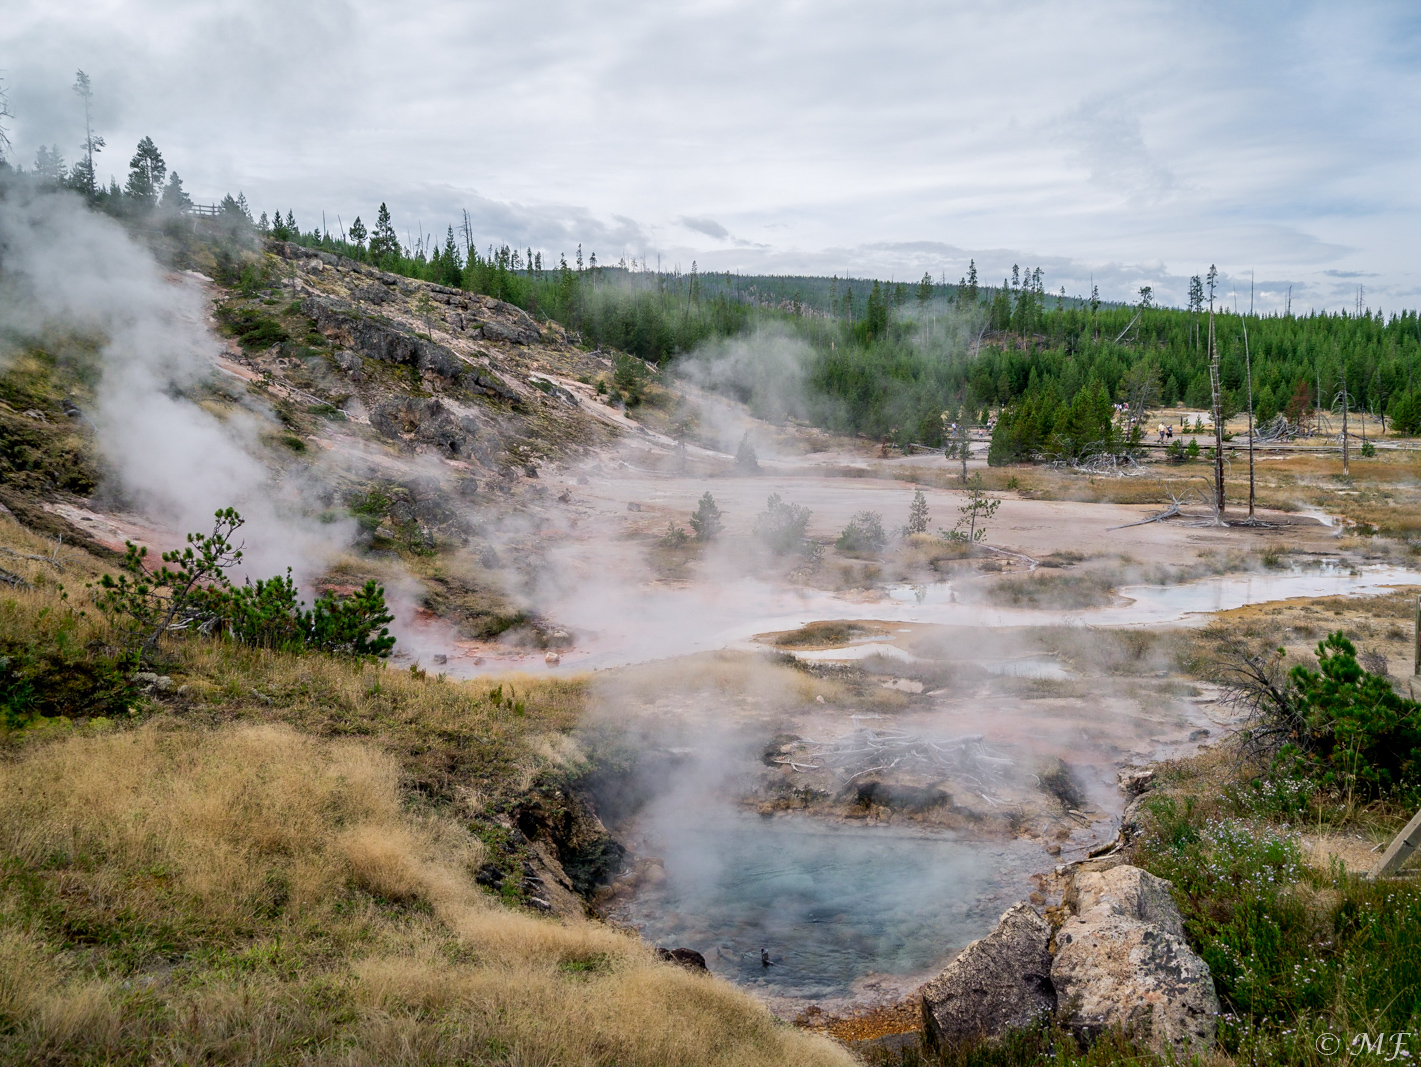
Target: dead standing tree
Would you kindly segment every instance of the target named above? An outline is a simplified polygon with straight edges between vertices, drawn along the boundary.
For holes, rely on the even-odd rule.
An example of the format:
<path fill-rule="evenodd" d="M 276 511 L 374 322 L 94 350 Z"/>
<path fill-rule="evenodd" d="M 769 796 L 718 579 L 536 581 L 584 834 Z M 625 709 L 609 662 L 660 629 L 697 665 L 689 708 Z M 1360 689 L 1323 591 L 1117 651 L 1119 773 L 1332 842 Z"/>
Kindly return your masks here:
<path fill-rule="evenodd" d="M 1248 519 L 1251 523 L 1255 517 L 1255 486 L 1254 417 L 1251 374 L 1251 357 L 1247 331 L 1247 323 L 1245 318 L 1242 323 L 1245 349 L 1245 371 L 1247 383 L 1249 462 L 1249 488 Z"/>
<path fill-rule="evenodd" d="M 1342 410 L 1342 430 L 1341 434 L 1342 472 L 1344 477 L 1350 475 L 1349 459 L 1348 420 L 1350 401 L 1347 388 L 1346 369 L 1345 359 L 1340 362 L 1339 381 L 1339 387 L 1334 402 L 1334 406 L 1340 405 Z"/>
<path fill-rule="evenodd" d="M 1217 278 L 1217 269 L 1212 264 L 1208 276 L 1208 285 L 1210 306 L 1208 327 L 1209 369 L 1212 398 L 1215 439 L 1214 462 L 1215 470 L 1214 505 L 1216 524 L 1224 524 L 1225 496 L 1225 477 L 1223 453 L 1224 433 L 1219 357 L 1215 324 L 1214 294 Z"/>

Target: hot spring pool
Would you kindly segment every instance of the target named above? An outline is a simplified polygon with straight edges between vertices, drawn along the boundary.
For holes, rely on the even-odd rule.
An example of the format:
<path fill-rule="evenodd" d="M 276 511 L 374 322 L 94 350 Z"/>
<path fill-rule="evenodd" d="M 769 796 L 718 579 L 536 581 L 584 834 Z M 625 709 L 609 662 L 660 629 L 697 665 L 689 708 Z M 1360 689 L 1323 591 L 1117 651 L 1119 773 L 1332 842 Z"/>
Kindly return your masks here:
<path fill-rule="evenodd" d="M 872 974 L 908 977 L 930 971 L 971 940 L 989 932 L 1004 908 L 1027 893 L 1026 875 L 1042 866 L 1042 850 L 1025 842 L 968 840 L 940 832 L 931 834 L 889 827 L 823 823 L 803 817 L 726 813 L 664 832 L 648 827 L 646 854 L 662 857 L 666 880 L 639 888 L 634 899 L 611 910 L 611 917 L 637 927 L 647 940 L 667 948 L 686 946 L 704 954 L 711 971 L 782 996 L 820 998 L 848 994 L 855 981 Z M 761 949 L 768 950 L 771 966 L 761 964 Z"/>

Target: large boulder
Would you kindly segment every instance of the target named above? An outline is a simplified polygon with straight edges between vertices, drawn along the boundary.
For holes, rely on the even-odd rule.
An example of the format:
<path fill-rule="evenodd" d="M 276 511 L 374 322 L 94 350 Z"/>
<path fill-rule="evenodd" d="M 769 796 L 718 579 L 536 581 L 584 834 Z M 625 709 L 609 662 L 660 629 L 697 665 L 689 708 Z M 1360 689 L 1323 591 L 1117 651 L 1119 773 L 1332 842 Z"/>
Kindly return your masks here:
<path fill-rule="evenodd" d="M 1076 875 L 1064 901 L 1077 915 L 1087 915 L 1099 908 L 1104 908 L 1116 914 L 1158 926 L 1162 930 L 1182 939 L 1184 935 L 1181 917 L 1171 893 L 1171 883 L 1132 865 L 1122 865 L 1102 871 L 1082 871 Z"/>
<path fill-rule="evenodd" d="M 1062 1024 L 1087 1041 L 1115 1026 L 1130 1032 L 1162 1055 L 1206 1052 L 1214 1043 L 1219 1005 L 1209 968 L 1184 940 L 1181 919 L 1169 893 L 1169 883 L 1137 868 L 1122 866 L 1103 872 L 1081 872 L 1067 897 L 1079 913 L 1066 920 L 1056 935 L 1056 952 L 1050 971 Z"/>
<path fill-rule="evenodd" d="M 925 1037 L 932 1043 L 951 1044 L 1000 1036 L 1009 1030 L 1027 1027 L 1051 1015 L 1057 1002 L 1050 978 L 1049 925 L 1027 903 L 1018 903 L 1003 914 L 996 928 L 984 938 L 973 942 L 937 977 L 922 988 L 922 1005 Z"/>

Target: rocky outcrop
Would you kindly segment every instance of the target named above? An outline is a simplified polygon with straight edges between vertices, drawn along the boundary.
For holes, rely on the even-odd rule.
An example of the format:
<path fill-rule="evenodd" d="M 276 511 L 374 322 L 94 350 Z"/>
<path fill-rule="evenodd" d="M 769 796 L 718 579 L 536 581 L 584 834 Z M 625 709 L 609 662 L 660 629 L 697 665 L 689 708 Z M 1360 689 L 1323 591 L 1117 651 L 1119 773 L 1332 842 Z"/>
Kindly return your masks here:
<path fill-rule="evenodd" d="M 1180 914 L 1171 894 L 1171 883 L 1134 866 L 1122 865 L 1102 871 L 1081 871 L 1075 877 L 1062 902 L 1078 915 L 1087 916 L 1102 908 L 1119 915 L 1155 925 L 1178 938 L 1185 937 Z"/>
<path fill-rule="evenodd" d="M 682 947 L 674 949 L 656 948 L 657 957 L 664 961 L 677 964 L 690 971 L 697 972 L 706 972 L 708 968 L 704 957 L 700 952 L 687 948 Z"/>
<path fill-rule="evenodd" d="M 1131 865 L 1078 871 L 1062 902 L 1071 913 L 1052 939 L 1048 923 L 1023 901 L 1006 912 L 991 935 L 973 943 L 921 992 L 925 1039 L 932 1043 L 953 1045 L 995 1038 L 1042 1021 L 1054 1013 L 1058 1022 L 1087 1043 L 1106 1030 L 1121 1028 L 1168 1058 L 1206 1052 L 1213 1047 L 1219 1006 L 1208 965 L 1188 946 L 1170 883 Z"/>
<path fill-rule="evenodd" d="M 999 1036 L 1009 1030 L 1026 1027 L 1050 1016 L 1057 1003 L 1051 980 L 1050 927 L 1028 904 L 1019 903 L 1003 914 L 996 928 L 986 937 L 971 943 L 939 976 L 922 988 L 923 1031 L 930 1042 L 950 1045 Z"/>
<path fill-rule="evenodd" d="M 495 320 L 484 321 L 481 327 L 482 336 L 486 339 L 524 345 L 536 343 L 541 337 L 535 326 L 531 328 L 515 324 L 502 323 Z"/>
<path fill-rule="evenodd" d="M 458 387 L 517 403 L 521 396 L 490 370 L 474 365 L 443 345 L 416 336 L 392 322 L 317 298 L 307 298 L 302 305 L 302 311 L 325 337 L 365 357 L 392 364 L 410 366 L 422 373 L 429 373 L 450 381 Z"/>
<path fill-rule="evenodd" d="M 420 338 L 378 317 L 309 296 L 302 304 L 302 311 L 323 335 L 367 357 L 391 364 L 410 365 L 423 372 L 427 371 L 446 378 L 456 377 L 463 369 L 465 363 L 455 353 L 445 347 Z M 375 302 L 365 295 L 366 302 Z"/>
<path fill-rule="evenodd" d="M 869 778 L 850 786 L 841 796 L 864 808 L 882 807 L 892 811 L 901 811 L 916 814 L 952 804 L 952 796 L 942 789 L 934 786 L 918 786 Z"/>
<path fill-rule="evenodd" d="M 1209 968 L 1185 941 L 1180 917 L 1169 892 L 1170 884 L 1135 867 L 1121 866 L 1102 872 L 1080 872 L 1066 898 L 1076 911 L 1055 934 L 1056 951 L 1050 971 L 1063 1025 L 1087 1040 L 1110 1028 L 1121 1027 L 1163 1055 L 1206 1052 L 1213 1045 L 1219 1006 Z"/>
<path fill-rule="evenodd" d="M 431 445 L 447 456 L 466 458 L 480 451 L 482 427 L 472 417 L 455 413 L 436 397 L 424 398 L 395 395 L 378 403 L 370 413 L 370 423 L 376 429 L 390 437 L 408 437 L 425 444 Z"/>
<path fill-rule="evenodd" d="M 625 856 L 625 848 L 611 836 L 596 812 L 583 796 L 563 784 L 548 782 L 529 790 L 512 813 L 515 824 L 534 846 L 545 845 L 551 852 L 549 859 L 555 859 L 571 890 L 583 898 L 590 897 L 597 888 L 606 884 L 621 865 Z"/>

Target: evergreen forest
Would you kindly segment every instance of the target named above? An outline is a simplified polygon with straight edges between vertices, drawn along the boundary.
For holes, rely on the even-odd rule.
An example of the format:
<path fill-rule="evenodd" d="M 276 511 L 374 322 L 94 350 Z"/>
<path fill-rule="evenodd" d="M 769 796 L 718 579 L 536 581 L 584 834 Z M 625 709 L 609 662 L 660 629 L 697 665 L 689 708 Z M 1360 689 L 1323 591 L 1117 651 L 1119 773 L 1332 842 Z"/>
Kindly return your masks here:
<path fill-rule="evenodd" d="M 301 228 L 293 211 L 254 214 L 243 195 L 206 208 L 194 205 L 150 138 L 136 148 L 126 182 L 97 183 L 91 153 L 68 169 L 57 148 L 42 149 L 31 173 L 40 182 L 70 188 L 134 226 L 172 225 L 195 214 L 249 242 L 266 237 L 318 248 L 402 275 L 492 296 L 571 329 L 589 347 L 625 352 L 671 374 L 700 374 L 770 419 L 790 418 L 901 445 L 951 446 L 954 428 L 993 425 L 992 463 L 1128 447 L 1130 438 L 1118 431 L 1119 404 L 1137 413 L 1161 406 L 1211 407 L 1207 325 L 1213 316 L 1225 416 L 1247 409 L 1250 391 L 1256 419 L 1263 426 L 1282 416 L 1301 429 L 1322 412 L 1363 409 L 1403 436 L 1421 432 L 1421 320 L 1416 311 L 1243 315 L 1217 297 L 1214 270 L 1192 279 L 1187 308 L 1157 307 L 1147 286 L 1128 304 L 1047 292 L 1041 269 L 1019 269 L 993 286 L 979 279 L 975 264 L 956 282 L 927 275 L 912 283 L 845 277 L 759 276 L 672 269 L 624 258 L 611 265 L 577 247 L 571 255 L 480 244 L 469 216 L 440 235 L 401 233 L 384 203 L 372 220 Z M 707 373 L 708 366 L 737 337 L 757 340 L 742 350 L 735 375 Z"/>

